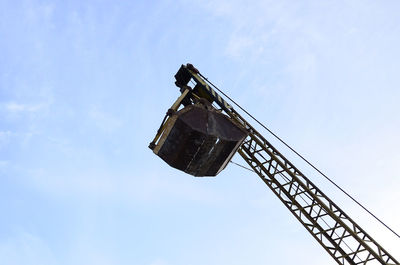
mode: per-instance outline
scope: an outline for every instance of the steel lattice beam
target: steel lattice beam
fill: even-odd
[[[260,177],[265,183],[279,198],[292,213],[335,260],[340,264],[400,264],[346,214],[281,154],[261,135],[252,127],[238,114],[233,109],[229,115],[239,121],[249,131],[249,135],[238,151],[239,153],[249,165]]]
[[[200,77],[198,71],[190,64],[181,67],[176,76],[178,86],[187,88],[187,84],[191,79],[195,83],[197,90],[208,94],[208,98],[212,99],[228,115],[244,127],[249,134],[239,149],[238,152],[248,164],[300,222],[321,245],[335,260],[338,264],[349,265],[364,264],[371,265],[376,264],[399,265],[400,263],[382,247],[307,178],[288,160],[279,152],[218,94],[208,85],[207,81]]]

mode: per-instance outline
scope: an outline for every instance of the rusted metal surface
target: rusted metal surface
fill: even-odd
[[[170,117],[162,136],[153,151],[166,162],[173,167],[195,176],[215,176],[222,170],[223,170],[244,139],[247,135],[246,131],[236,124],[228,117],[215,110],[210,106],[196,104],[187,106]]]

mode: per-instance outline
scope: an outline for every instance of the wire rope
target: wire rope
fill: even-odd
[[[400,238],[400,235],[379,218],[347,192],[337,184],[330,178],[315,166],[308,160],[282,139],[271,130],[252,115],[237,103],[234,100],[221,90],[204,76],[200,73],[197,73],[205,80],[220,93],[231,101],[235,105],[257,123],[266,130],[280,142],[299,157],[332,184],[348,197],[365,211],[371,216],[399,238]]]

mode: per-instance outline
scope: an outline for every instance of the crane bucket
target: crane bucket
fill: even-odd
[[[220,171],[224,169],[232,157],[247,135],[247,132],[240,126],[235,123],[227,116],[217,111],[211,106],[197,104],[193,105],[189,105],[171,115],[165,124],[165,128],[156,146],[152,151],[160,157],[171,166],[194,176],[216,176]]]

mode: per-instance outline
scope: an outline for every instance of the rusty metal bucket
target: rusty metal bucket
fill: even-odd
[[[187,106],[171,116],[167,122],[166,127],[159,141],[153,150],[155,153],[171,166],[194,176],[215,176],[225,168],[227,164],[247,135],[247,132],[240,126],[236,124],[227,116],[217,111],[210,106],[196,104]]]

